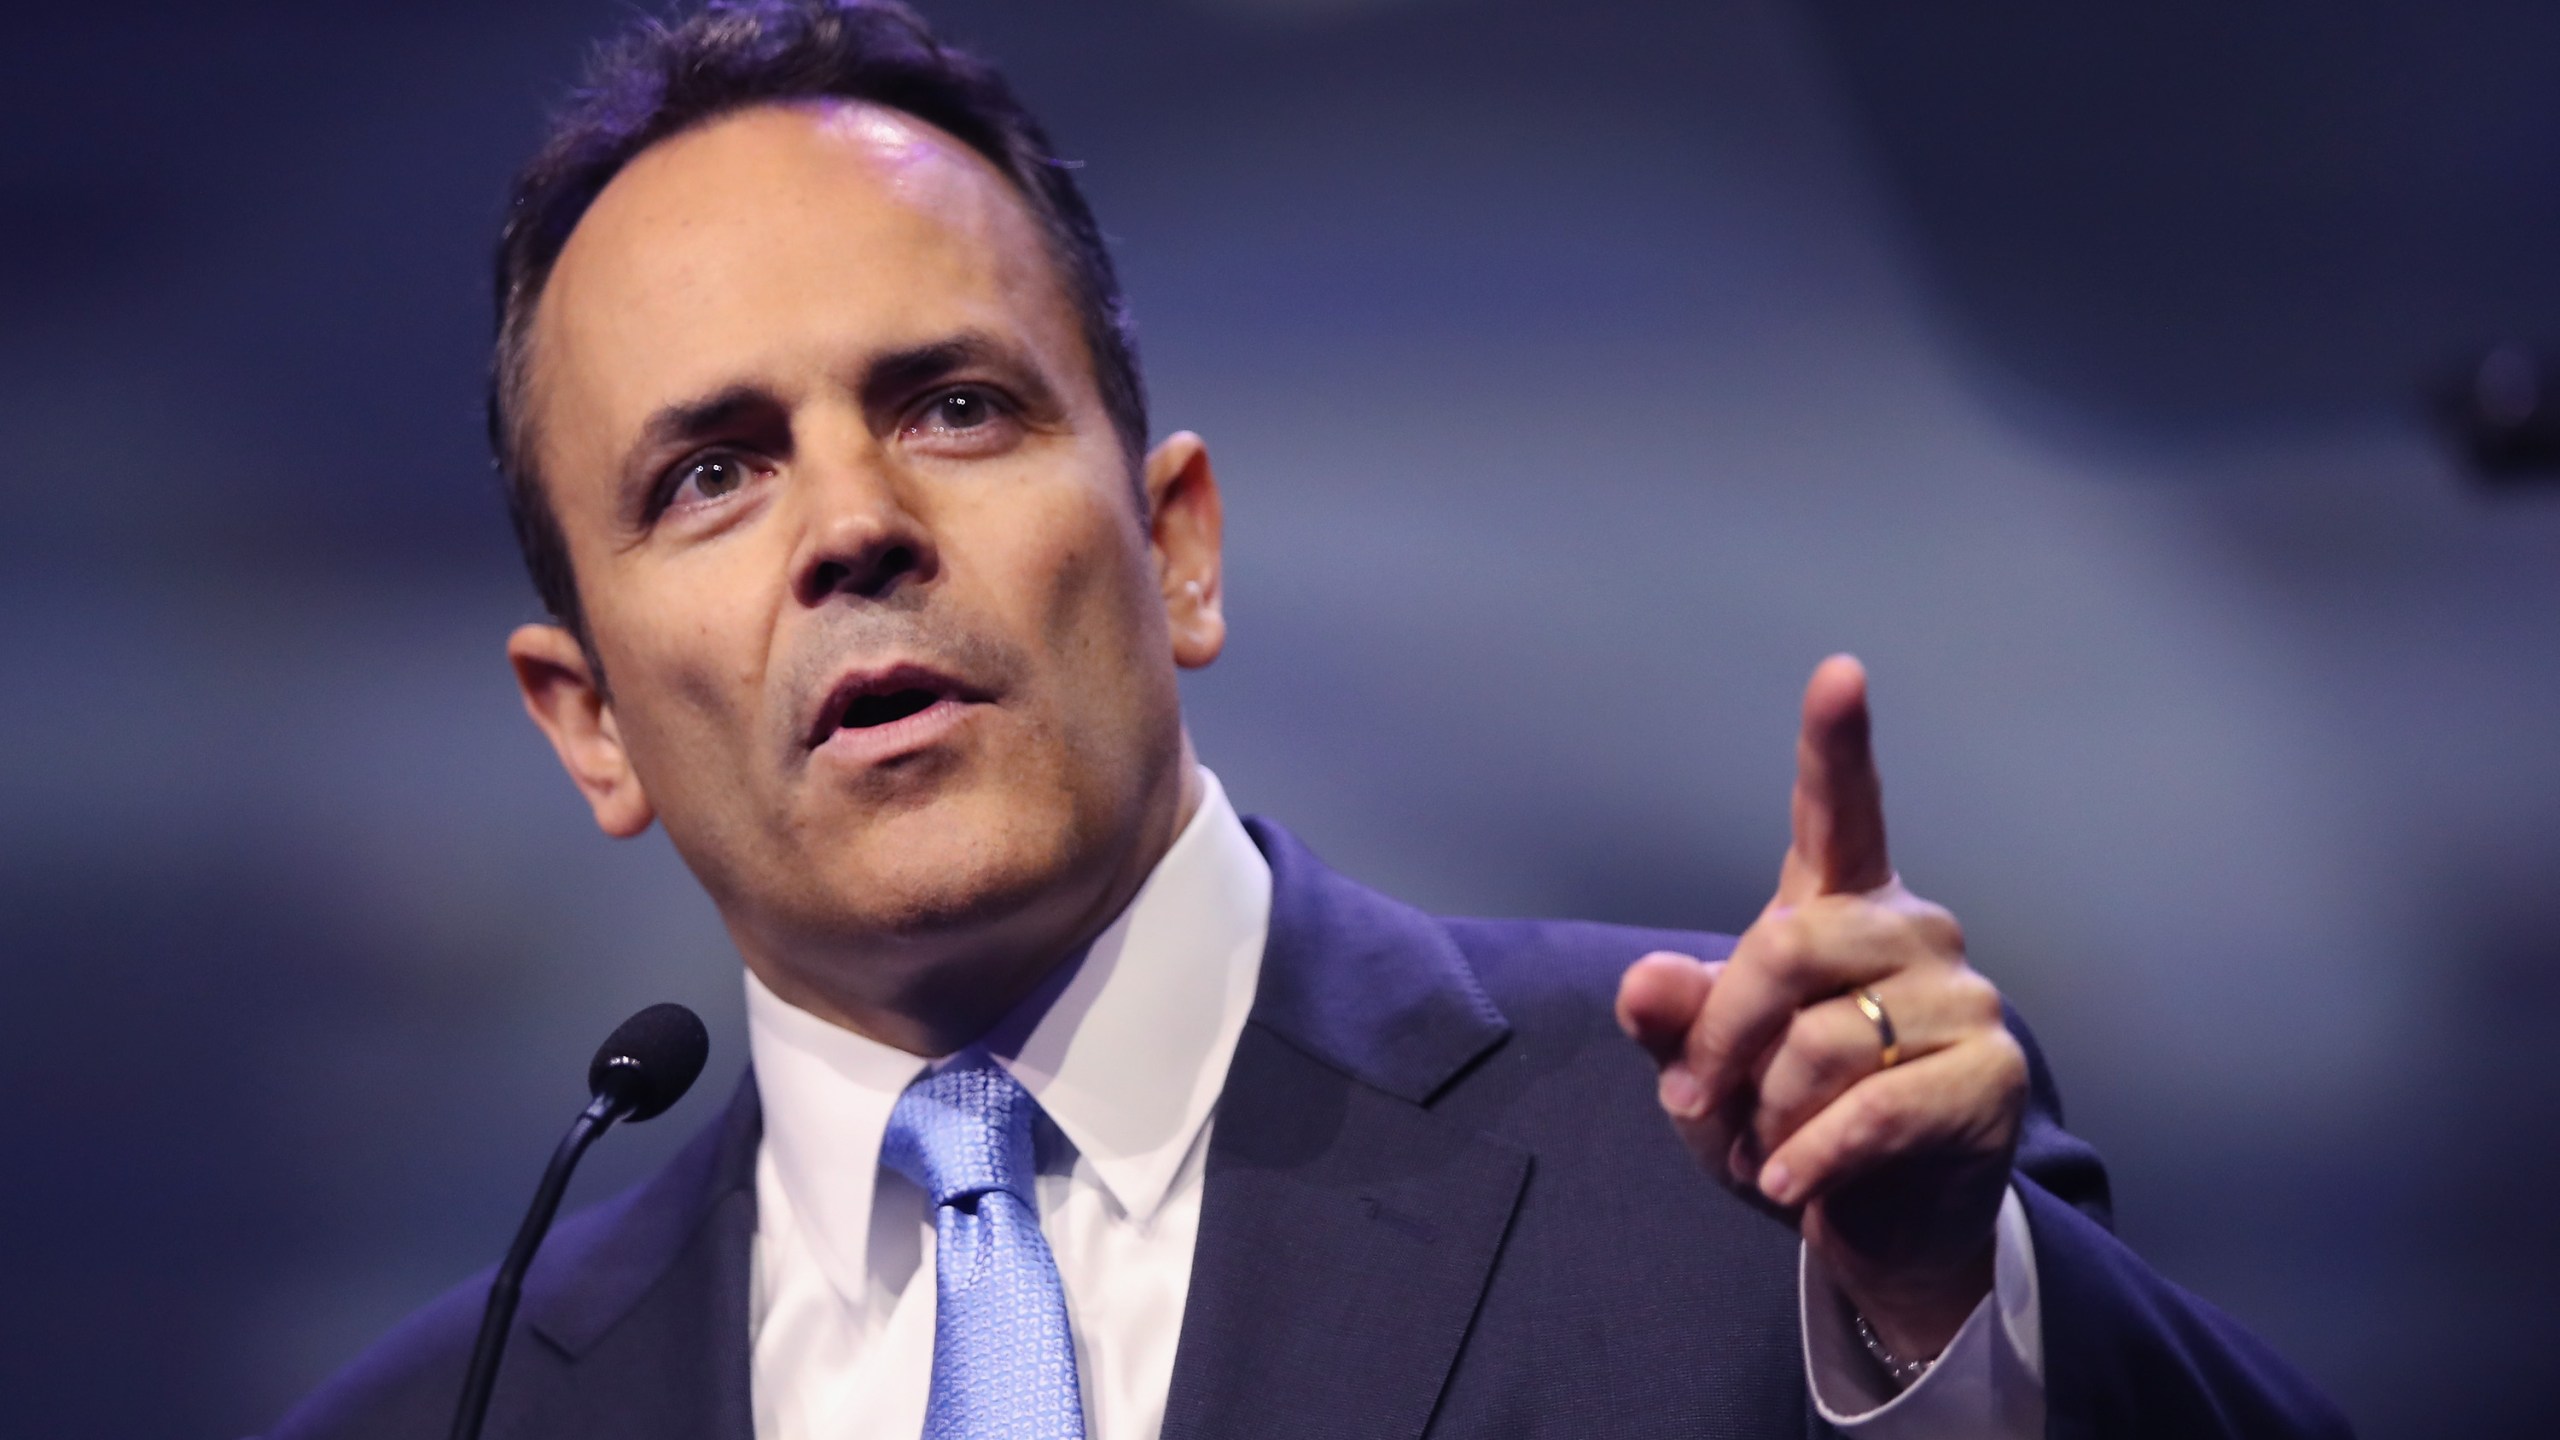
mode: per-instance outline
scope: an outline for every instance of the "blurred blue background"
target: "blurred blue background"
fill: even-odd
[[[2122,1229],[2156,1264],[2276,1340],[2377,1436],[2526,1433],[2548,1408],[2560,1103],[2560,488],[2487,488],[2468,477],[2421,403],[2428,377],[2495,341],[2560,339],[2560,7],[2521,3],[2027,5],[1665,0],[953,0],[928,13],[1005,63],[1083,170],[1138,306],[1159,427],[1203,430],[1230,496],[1232,647],[1188,692],[1199,745],[1244,807],[1281,817],[1348,872],[1435,908],[1739,927],[1760,904],[1783,842],[1795,696],[1813,661],[1844,647],[1870,659],[1897,855],[1912,884],[1967,917],[1977,958],[2038,1024],[2079,1128],[2114,1161]],[[713,1020],[715,1092],[743,1059],[735,958],[663,841],[603,841],[515,702],[498,645],[531,612],[479,442],[487,254],[505,180],[619,0],[175,8],[139,1],[11,15],[0,129],[0,430],[15,474],[0,545],[0,1432],[57,1438],[247,1433],[410,1308],[501,1249],[605,1029],[640,1002],[680,998]],[[704,1096],[597,1153],[577,1193],[627,1182],[712,1112]]]

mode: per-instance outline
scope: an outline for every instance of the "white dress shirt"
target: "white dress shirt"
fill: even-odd
[[[1128,907],[1086,951],[979,1044],[1040,1102],[1038,1199],[1043,1231],[1057,1260],[1075,1341],[1089,1440],[1157,1440],[1168,1394],[1197,1235],[1211,1115],[1254,996],[1270,915],[1272,875],[1214,779],[1203,769],[1203,804]],[[913,1440],[922,1430],[930,1376],[935,1306],[933,1221],[923,1193],[878,1162],[894,1101],[932,1063],[829,1024],[780,1000],[751,975],[746,979],[750,1050],[763,1108],[750,1310],[754,1426],[757,1440]],[[1809,1255],[1800,1282],[1809,1380],[1824,1417],[1875,1438],[2040,1435],[2043,1396],[2033,1257],[2015,1195],[2003,1210],[1995,1287],[1929,1375],[1894,1397],[1861,1353],[1840,1300]]]

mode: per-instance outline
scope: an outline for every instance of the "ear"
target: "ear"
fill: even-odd
[[[507,652],[529,715],[551,742],[567,772],[589,802],[600,829],[613,838],[630,838],[647,830],[655,814],[620,739],[612,708],[585,650],[567,629],[550,623],[520,626],[508,637]]]
[[[1183,668],[1203,668],[1222,652],[1227,630],[1222,611],[1222,502],[1204,443],[1195,433],[1179,432],[1160,442],[1146,457],[1143,479],[1150,536],[1171,635],[1173,658]]]

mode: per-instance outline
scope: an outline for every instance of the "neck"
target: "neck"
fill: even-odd
[[[1169,802],[1153,805],[1096,886],[1062,886],[990,924],[970,927],[966,933],[865,942],[850,957],[840,949],[814,963],[785,963],[732,930],[747,966],[779,999],[838,1026],[911,1054],[939,1058],[977,1041],[1075,957],[1123,912],[1203,804],[1205,789],[1186,733]]]

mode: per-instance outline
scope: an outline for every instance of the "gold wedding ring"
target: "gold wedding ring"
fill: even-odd
[[[1881,1050],[1879,1069],[1890,1068],[1897,1064],[1902,1055],[1896,1030],[1874,986],[1860,988],[1852,997],[1859,1010],[1877,1029]]]

